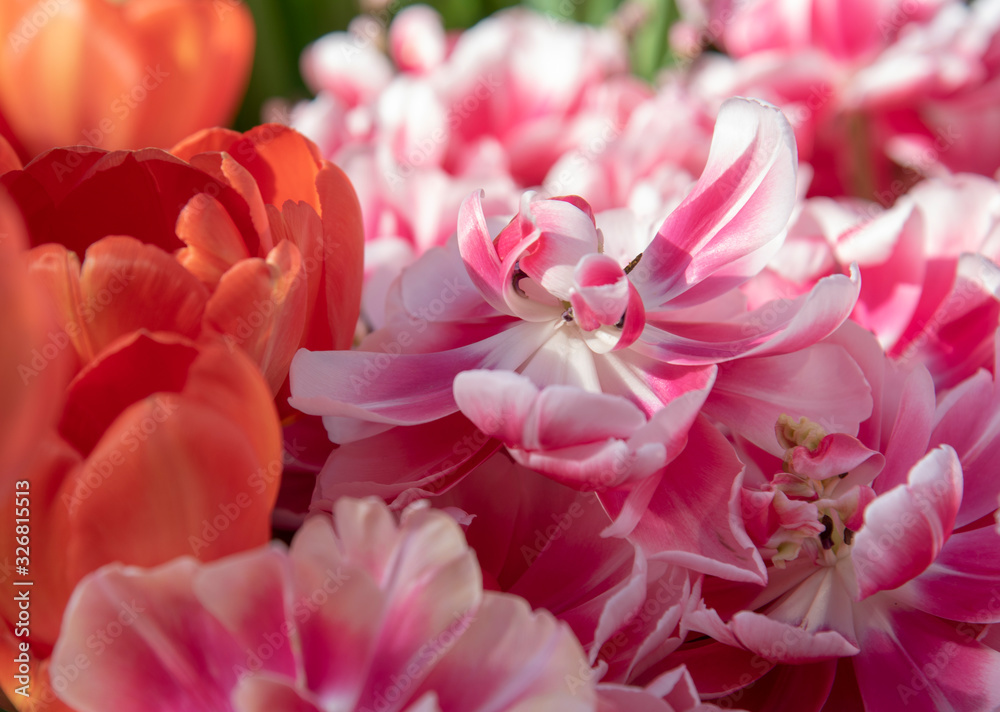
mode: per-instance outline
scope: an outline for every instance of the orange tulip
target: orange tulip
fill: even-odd
[[[282,468],[281,430],[272,396],[287,382],[288,364],[299,346],[348,348],[359,312],[363,245],[359,203],[341,170],[321,159],[314,145],[287,127],[265,125],[245,134],[213,129],[190,138],[169,153],[156,149],[111,152],[83,147],[50,150],[23,167],[0,141],[0,160],[12,169],[0,176],[0,200],[6,189],[22,216],[0,205],[0,235],[13,235],[0,249],[4,333],[17,337],[0,349],[0,360],[22,379],[0,382],[3,405],[0,453],[4,482],[30,481],[32,504],[32,573],[38,593],[32,602],[31,677],[36,686],[30,704],[16,696],[17,610],[10,595],[0,602],[0,685],[22,709],[65,709],[50,695],[48,660],[66,602],[79,579],[109,560],[151,566],[186,553],[210,560],[267,541]],[[14,514],[15,489],[7,485],[0,493],[0,511]],[[16,541],[0,536],[0,559],[14,560]],[[25,243],[35,246],[25,257],[19,254]]]
[[[1,325],[25,336],[25,344],[5,341],[0,358],[14,362],[23,384],[0,383],[3,395],[25,419],[12,433],[0,430],[0,455],[19,464],[3,472],[0,505],[4,521],[13,522],[18,508],[29,507],[30,553],[29,573],[10,578],[30,581],[30,636],[17,637],[20,611],[10,579],[0,600],[0,685],[21,710],[65,710],[51,695],[47,660],[57,637],[63,611],[76,583],[86,574],[111,561],[150,567],[185,554],[209,561],[263,544],[270,538],[270,522],[282,465],[281,431],[270,389],[251,360],[201,324],[210,292],[164,250],[129,237],[108,237],[93,243],[82,262],[62,245],[44,244],[24,256],[15,249],[24,239],[16,234],[9,246],[0,241],[1,268],[11,271],[1,283],[14,308]],[[21,642],[29,643],[31,698],[15,693],[22,683],[15,660]],[[14,563],[19,543],[6,532],[0,539],[0,559]],[[12,436],[28,440],[30,451],[13,458]],[[0,212],[0,229],[19,228],[9,210]],[[34,314],[50,315],[52,320],[41,329],[31,327]],[[39,291],[48,294],[52,309],[40,302]],[[37,384],[30,395],[17,388]],[[17,497],[26,490],[27,505]]]
[[[0,50],[0,111],[26,152],[33,156],[53,146],[88,145],[111,150],[152,146],[168,147],[196,130],[229,122],[246,86],[253,55],[254,29],[250,12],[237,0],[5,0],[0,5],[0,32],[5,39]]]
[[[321,159],[315,145],[293,130],[277,125],[264,125],[244,134],[218,129],[201,132],[174,148],[174,155],[158,150],[110,153],[88,148],[58,149],[39,156],[21,171],[12,171],[0,177],[24,213],[31,244],[58,243],[79,255],[106,235],[128,235],[173,254],[186,269],[183,292],[205,292],[204,309],[185,328],[191,337],[203,326],[225,335],[228,346],[242,348],[256,362],[276,394],[286,381],[289,364],[297,348],[350,348],[360,308],[363,244],[360,208],[350,182],[339,168]],[[92,358],[97,348],[82,342],[76,346],[85,359]]]
[[[59,339],[54,316],[40,289],[28,278],[21,260],[21,252],[27,247],[23,226],[13,206],[5,195],[0,194],[0,306],[0,330],[3,346],[0,350],[0,485],[8,486],[8,473],[14,473],[22,468],[34,447],[33,437],[56,416],[65,379],[65,361],[57,358],[60,349],[50,341],[52,335]],[[41,374],[32,370],[30,364],[34,358],[53,360],[53,367]],[[3,148],[0,138],[0,155]]]

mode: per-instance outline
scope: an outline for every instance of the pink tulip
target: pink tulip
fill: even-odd
[[[536,709],[588,711],[603,710],[647,709],[668,712],[698,709],[699,698],[685,670],[671,670],[643,689],[614,685],[600,690],[580,647],[566,626],[544,611],[533,612],[523,600],[508,594],[483,592],[478,565],[456,522],[446,514],[420,507],[409,510],[398,524],[382,503],[344,499],[337,503],[333,522],[325,515],[309,519],[287,549],[280,543],[206,565],[184,557],[150,570],[110,565],[86,578],[74,593],[53,658],[53,683],[62,700],[81,712],[107,708],[107,689],[116,690],[116,710],[241,710],[406,710],[410,712]]]
[[[797,675],[814,688],[799,709],[820,710],[833,684],[837,694],[864,700],[865,709],[887,709],[898,703],[914,709],[991,709],[1000,703],[1000,654],[977,641],[980,626],[1000,620],[1000,608],[993,604],[1000,565],[994,553],[1000,543],[993,519],[1000,483],[990,465],[1000,444],[996,388],[984,370],[935,402],[934,382],[921,366],[907,373],[888,360],[864,358],[872,339],[856,329],[844,329],[837,338],[866,364],[866,375],[882,395],[875,404],[876,422],[864,424],[857,438],[824,429],[812,421],[782,418],[776,431],[777,451],[783,449],[783,463],[752,448],[744,451],[755,471],[744,490],[742,511],[750,533],[770,567],[764,589],[704,580],[705,603],[687,615],[681,626],[710,635],[717,643],[682,647],[664,666],[685,662],[706,694],[729,695],[729,702],[767,710],[790,692],[788,676]],[[713,671],[707,663],[731,655],[733,674]]]
[[[526,195],[519,215],[495,236],[489,229],[476,194],[467,200],[459,216],[459,244],[426,253],[392,288],[387,326],[368,337],[361,350],[344,354],[299,352],[292,366],[293,406],[323,417],[332,440],[346,444],[396,426],[419,426],[419,431],[381,436],[396,439],[395,446],[441,463],[455,436],[433,426],[460,410],[486,435],[463,456],[435,470],[438,493],[469,469],[462,464],[497,437],[522,462],[582,489],[627,487],[632,494],[621,524],[627,534],[656,485],[647,478],[671,461],[683,447],[686,431],[715,380],[716,362],[789,353],[819,340],[838,326],[853,303],[856,285],[841,275],[822,282],[798,301],[769,304],[746,313],[736,288],[758,271],[778,246],[794,197],[794,151],[785,121],[771,107],[735,99],[722,112],[706,171],[689,196],[668,218],[652,241],[635,231],[598,230],[589,206],[578,197],[544,200]],[[427,480],[414,457],[407,468],[415,475],[393,474],[395,485],[378,493],[392,497]],[[344,465],[333,462],[352,456],[341,450],[327,464],[328,477]],[[609,407],[617,414],[609,427],[600,421]],[[505,396],[497,400],[494,384],[505,382]],[[597,480],[610,466],[616,470],[612,479]],[[498,373],[456,375],[478,368]]]
[[[816,168],[810,195],[856,195],[890,205],[923,177],[961,171],[992,175],[1000,166],[1000,148],[987,129],[997,119],[998,74],[992,48],[1000,31],[1000,14],[994,1],[975,2],[971,8],[955,0],[814,1],[757,0],[739,3],[728,0],[712,3],[710,16],[703,19],[705,43],[721,43],[734,59],[704,56],[689,76],[681,80],[693,93],[720,100],[733,94],[759,97],[780,106],[794,126],[802,159]]]
[[[953,386],[991,362],[1000,301],[1000,244],[997,240],[997,207],[1000,203],[1000,189],[995,181],[968,173],[922,182],[888,211],[869,203],[821,198],[807,200],[790,228],[788,239],[764,272],[746,290],[752,304],[779,296],[795,297],[811,289],[819,278],[848,271],[853,263],[859,265],[863,284],[851,318],[876,334],[888,354],[902,363],[923,362],[940,386]]]
[[[386,33],[375,18],[359,19],[348,33],[333,33],[314,42],[301,57],[305,79],[318,94],[317,100],[293,108],[292,124],[316,141],[324,155],[343,167],[356,187],[365,215],[366,279],[363,314],[370,328],[384,326],[387,288],[403,267],[431,247],[442,245],[455,233],[455,215],[469,193],[483,188],[489,196],[483,207],[488,216],[510,216],[517,209],[519,192],[539,185],[560,156],[578,149],[591,155],[620,132],[633,108],[650,94],[646,86],[627,76],[627,53],[623,40],[612,31],[560,23],[521,9],[498,13],[457,36],[448,37],[436,12],[422,5],[400,11]],[[377,46],[385,38],[393,63]]]

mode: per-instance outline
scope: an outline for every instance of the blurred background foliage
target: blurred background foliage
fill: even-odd
[[[263,106],[267,100],[277,97],[295,100],[312,97],[302,80],[299,70],[299,55],[309,43],[329,32],[345,30],[351,19],[374,6],[386,8],[377,11],[380,18],[389,17],[414,1],[375,2],[362,0],[245,0],[254,14],[257,30],[257,48],[251,82],[236,122],[238,129],[245,130],[261,122]],[[466,28],[500,9],[519,4],[565,19],[601,25],[619,9],[624,0],[529,0],[519,3],[514,0],[423,0],[441,13],[448,29]],[[638,75],[650,79],[670,60],[667,38],[669,27],[678,16],[673,0],[625,0],[643,16],[632,43],[632,66]]]

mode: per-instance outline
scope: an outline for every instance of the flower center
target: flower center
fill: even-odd
[[[846,523],[857,521],[860,502],[856,488],[846,492],[836,492],[841,481],[848,473],[817,479],[796,471],[794,463],[797,448],[805,448],[814,454],[828,435],[820,425],[805,418],[795,419],[783,414],[776,423],[775,430],[778,443],[784,447],[783,472],[776,474],[763,490],[773,493],[771,504],[779,524],[764,546],[765,550],[773,551],[772,562],[780,568],[805,553],[820,565],[834,565],[840,559],[849,554],[855,532]]]

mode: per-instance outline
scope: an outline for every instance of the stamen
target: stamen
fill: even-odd
[[[639,263],[643,255],[644,254],[640,252],[623,270],[626,275],[630,273]]]
[[[526,298],[527,296],[526,292],[520,288],[519,284],[520,280],[529,277],[526,273],[520,269],[519,262],[515,262],[515,270],[512,277],[512,285],[516,293],[520,296]]]
[[[623,328],[624,326],[627,314],[627,309],[623,313],[620,319],[615,325],[618,328]]]
[[[571,322],[574,320],[573,311],[571,307],[561,314],[563,320],[566,322]]]
[[[854,531],[848,528],[845,528],[844,533],[844,543],[849,546],[853,544]]]
[[[815,452],[828,433],[818,424],[802,416],[798,421],[785,414],[780,415],[775,427],[775,434],[780,445],[787,450],[800,446],[804,446],[811,451]]]
[[[822,547],[825,550],[829,550],[833,547],[834,543],[832,539],[833,529],[833,521],[829,515],[824,515],[820,521],[825,527],[824,531],[819,536]]]

